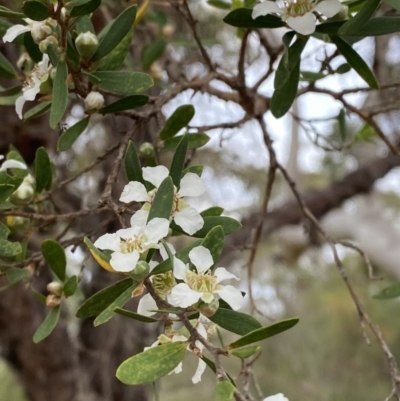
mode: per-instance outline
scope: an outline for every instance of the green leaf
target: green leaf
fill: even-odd
[[[104,310],[122,294],[129,288],[133,285],[133,279],[127,278],[105,288],[93,295],[89,298],[81,305],[76,314],[77,318],[86,318],[98,315]]]
[[[148,218],[148,222],[155,218],[162,218],[169,219],[171,214],[174,200],[174,185],[172,181],[171,177],[166,177],[157,190],[157,191],[150,209]]]
[[[95,11],[101,4],[101,0],[92,0],[88,2],[79,6],[74,7],[71,11],[70,15],[72,16],[70,17],[75,17],[87,15]]]
[[[81,33],[90,32],[94,34],[96,34],[93,25],[89,16],[85,15],[78,18],[75,25],[77,36]]]
[[[232,218],[223,216],[207,216],[202,219],[204,219],[204,225],[202,229],[191,236],[193,237],[200,238],[204,238],[208,233],[211,229],[217,226],[222,226],[223,229],[226,236],[238,230],[242,225],[236,220]],[[176,231],[180,233],[185,234],[183,230],[173,222],[171,224],[171,228]]]
[[[89,79],[93,82],[93,77],[102,82],[97,82],[97,86],[102,89],[115,93],[126,94],[132,94],[143,91],[153,86],[153,80],[149,75],[137,72],[119,71],[100,71],[92,73]]]
[[[158,320],[153,318],[138,314],[129,310],[124,309],[117,307],[114,311],[115,311],[115,313],[128,317],[135,320],[147,323],[151,323],[158,322]]]
[[[8,235],[9,235],[10,231],[6,225],[0,222],[0,239],[7,239]]]
[[[5,78],[13,78],[17,76],[17,74],[13,66],[8,60],[1,52],[0,55],[0,77]]]
[[[249,347],[245,347],[233,350],[230,353],[235,356],[241,359],[245,359],[259,352],[261,348],[260,346],[247,346]]]
[[[203,133],[187,133],[188,139],[188,149],[195,149],[200,147],[204,145],[209,142],[210,138],[207,134]],[[176,136],[165,141],[164,143],[163,150],[171,150],[176,149],[182,137],[180,136]]]
[[[159,137],[161,140],[165,140],[171,138],[177,134],[178,134],[181,129],[187,126],[194,116],[195,110],[192,105],[182,105],[176,109],[172,115],[167,120],[165,125],[160,133]]]
[[[78,277],[74,275],[73,275],[66,281],[63,287],[63,292],[66,297],[72,296],[75,293],[78,286]]]
[[[257,342],[276,335],[287,330],[291,328],[297,324],[299,320],[298,318],[293,318],[285,320],[276,323],[269,326],[260,328],[249,333],[244,336],[236,341],[229,344],[227,348],[230,349],[240,348],[240,347]]]
[[[115,19],[105,35],[102,41],[100,42],[99,47],[92,59],[94,61],[99,60],[104,57],[112,51],[124,38],[131,29],[135,20],[136,16],[137,7],[138,6],[134,5],[127,8]]]
[[[38,343],[50,335],[56,326],[59,319],[60,313],[60,306],[56,306],[58,307],[53,308],[50,312],[46,318],[39,327],[34,334],[33,339],[34,343]]]
[[[145,70],[149,68],[153,63],[161,57],[165,49],[167,43],[162,37],[158,38],[153,42],[149,45],[144,47],[141,54],[141,58],[142,68]]]
[[[362,37],[367,36],[379,36],[391,34],[400,32],[400,17],[378,17],[372,19],[365,24],[354,36],[358,36]]]
[[[288,79],[283,86],[275,90],[272,97],[271,102],[271,111],[275,118],[279,118],[285,115],[290,108],[297,95],[297,90],[299,81],[300,67],[300,60],[294,69],[292,70]]]
[[[200,178],[203,172],[204,167],[200,165],[194,165],[196,166],[191,166],[182,171],[182,177],[189,172],[191,172],[198,175]]]
[[[188,146],[188,136],[186,133],[181,139],[178,146],[173,158],[171,165],[170,171],[170,175],[174,184],[177,188],[179,190],[181,178],[182,173],[186,158],[186,154]]]
[[[317,25],[316,28],[315,33],[324,34],[334,35],[338,33],[339,28],[346,22],[344,21],[333,21],[335,22],[330,22]]]
[[[346,141],[347,134],[346,129],[346,119],[345,110],[346,109],[342,108],[339,113],[337,118],[338,118],[339,131],[340,137],[343,143]]]
[[[210,250],[214,263],[217,263],[222,253],[224,242],[225,236],[223,228],[220,226],[216,226],[209,231],[203,240],[201,245]]]
[[[67,79],[68,71],[67,66],[65,60],[60,60],[57,66],[54,82],[53,84],[52,101],[50,116],[50,127],[54,129],[58,124],[63,116],[67,106],[68,96],[68,90]]]
[[[229,401],[233,400],[234,394],[234,393],[236,389],[234,385],[228,381],[221,381],[217,383],[215,401]]]
[[[88,116],[81,120],[66,130],[60,137],[58,141],[57,150],[60,151],[65,151],[70,149],[73,144],[88,126],[90,118],[90,116]]]
[[[337,47],[338,51],[342,54],[348,63],[372,89],[379,89],[379,85],[373,73],[365,62],[357,52],[353,49],[351,45],[341,38],[337,36],[332,35],[330,37],[332,41]]]
[[[0,17],[11,18],[15,18],[20,19],[25,18],[25,14],[13,11],[4,6],[0,6]],[[2,35],[0,35],[0,36],[4,36]]]
[[[142,174],[142,170],[140,162],[135,145],[131,140],[129,142],[127,149],[124,160],[125,170],[129,181],[136,181],[140,182],[144,184],[145,183]]]
[[[133,282],[133,284],[127,289],[106,308],[97,316],[94,322],[94,326],[96,327],[105,323],[109,321],[115,314],[115,308],[122,308],[132,297],[132,291],[140,284],[137,282]]]
[[[373,298],[383,300],[396,298],[400,297],[400,283],[396,283],[396,284],[390,286],[382,290],[378,293],[373,296]]]
[[[88,248],[91,254],[101,267],[108,271],[113,273],[117,273],[112,267],[109,262],[110,262],[111,257],[108,255],[102,252],[94,246],[92,242],[86,237],[84,237],[84,242],[85,244]]]
[[[7,240],[3,239],[0,239],[0,257],[13,257],[21,253],[22,252],[22,248],[20,243],[16,242],[11,242]]]
[[[91,1],[92,0],[74,0],[70,1],[65,5],[69,8],[71,8],[85,4]]]
[[[116,375],[119,380],[125,384],[132,385],[151,383],[166,375],[176,368],[185,356],[187,344],[184,342],[173,342],[154,347],[149,349],[126,360],[118,367]]]
[[[35,106],[28,110],[23,116],[23,120],[26,121],[36,118],[42,115],[48,111],[51,107],[51,101],[45,101],[39,103]]]
[[[10,184],[0,184],[0,203],[4,202],[17,188],[14,185]]]
[[[225,329],[236,334],[241,335],[245,335],[255,330],[262,328],[261,323],[253,317],[247,314],[235,311],[229,309],[225,309],[220,307],[214,315],[209,318],[212,322]]]
[[[347,63],[343,63],[336,69],[335,73],[342,74],[344,74],[350,71],[351,70],[351,66]]]
[[[313,82],[315,82],[322,79],[327,77],[328,76],[324,73],[320,72],[304,71],[300,71],[300,81]]]
[[[12,268],[7,270],[6,274],[8,281],[12,284],[16,284],[30,277],[31,275],[30,271],[25,268]]]
[[[251,15],[253,10],[248,8],[239,8],[229,13],[223,20],[226,23],[235,27],[242,28],[277,28],[287,26],[280,18],[270,15],[263,16],[253,19]]]
[[[202,217],[213,216],[219,216],[223,213],[224,209],[220,207],[216,206],[215,207],[211,207],[207,209],[200,213],[200,214]]]
[[[397,0],[383,0],[393,8],[398,11],[400,11],[400,2]]]
[[[122,111],[134,109],[140,107],[144,105],[149,101],[149,97],[145,95],[132,95],[121,99],[107,106],[106,106],[99,110],[99,113],[104,114],[114,113]]]
[[[30,32],[26,32],[24,35],[23,41],[25,48],[32,60],[36,63],[40,62],[42,60],[43,54],[40,50],[39,47],[34,41]]]
[[[211,6],[213,6],[219,9],[228,10],[231,8],[231,4],[223,1],[221,0],[208,0],[207,3],[208,4]]]
[[[338,33],[342,36],[344,36],[350,33],[357,33],[371,18],[381,3],[381,0],[367,0],[362,8],[354,17],[349,20],[339,29]]]
[[[46,240],[42,243],[41,250],[46,262],[49,266],[53,272],[61,281],[65,281],[66,263],[66,259],[65,252],[62,246],[56,241],[50,239]]]
[[[51,17],[51,14],[49,8],[43,2],[37,1],[25,1],[22,6],[22,9],[25,15],[29,18],[35,21],[41,21],[45,20],[50,17]]]
[[[19,86],[12,87],[8,89],[0,91],[0,96],[5,96],[20,95],[22,91],[22,86],[19,85]]]
[[[45,188],[48,183],[52,177],[51,165],[49,157],[46,151],[43,147],[37,148],[35,159],[35,167],[36,189],[36,193],[41,193]]]

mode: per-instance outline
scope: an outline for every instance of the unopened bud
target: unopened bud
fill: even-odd
[[[35,43],[39,44],[42,41],[49,36],[53,34],[53,30],[57,25],[56,21],[52,20],[53,19],[49,19],[45,21],[35,22],[32,23],[31,34],[33,39]]]
[[[154,156],[154,147],[151,143],[147,142],[144,142],[139,148],[139,153],[140,157],[145,158],[150,158]]]
[[[104,104],[104,98],[102,94],[96,91],[91,91],[87,96],[84,101],[84,104],[87,111],[93,111],[98,110],[102,108]]]
[[[48,53],[48,47],[50,46],[54,46],[54,47],[58,53],[58,49],[59,51],[58,41],[56,37],[52,35],[50,35],[39,43],[39,48],[42,53]]]
[[[60,305],[61,299],[61,298],[55,295],[48,295],[46,298],[46,306],[51,307],[49,308],[54,308]]]
[[[56,295],[54,296],[60,297],[62,294],[63,287],[62,284],[56,281],[52,281],[54,282],[50,282],[47,286],[47,291],[52,295]]]
[[[129,275],[134,279],[138,281],[141,281],[145,279],[149,273],[150,269],[149,265],[147,262],[143,261],[139,261],[136,266],[130,273]]]
[[[11,197],[11,201],[17,204],[27,204],[33,199],[35,192],[33,185],[34,185],[35,181],[32,175],[28,174],[24,179],[20,186],[17,189],[12,195]]]
[[[161,80],[162,78],[162,70],[163,72],[161,65],[157,62],[153,62],[155,63],[152,63],[149,69],[150,74],[153,79],[157,80]]]
[[[214,298],[210,303],[207,303],[201,302],[197,308],[204,316],[209,317],[213,316],[217,311],[219,307],[219,302],[218,300]]]
[[[83,60],[90,60],[91,58],[96,52],[98,48],[99,44],[98,40],[95,34],[94,34],[89,31],[88,32],[80,33],[77,38],[75,42],[76,49]]]
[[[163,36],[167,37],[171,37],[174,33],[175,32],[175,28],[174,25],[170,24],[166,24],[162,29],[162,32]]]

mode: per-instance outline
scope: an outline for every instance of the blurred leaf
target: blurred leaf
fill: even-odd
[[[229,10],[231,8],[231,4],[221,0],[208,0],[207,3],[208,4],[211,6],[215,7],[219,9],[225,10]]]
[[[25,48],[32,60],[36,63],[40,62],[42,60],[43,54],[40,50],[38,45],[34,42],[32,36],[30,32],[26,32],[23,36],[23,40]]]
[[[362,8],[354,17],[349,20],[339,29],[338,33],[343,36],[344,36],[350,33],[357,33],[371,18],[381,3],[381,0],[366,0],[366,1]]]
[[[195,110],[192,105],[182,105],[176,109],[172,115],[168,118],[163,128],[160,133],[159,137],[161,140],[165,140],[171,138],[177,134],[178,134],[181,129],[187,126],[194,116]]]
[[[286,26],[286,24],[278,17],[270,15],[263,16],[253,19],[251,15],[253,10],[248,8],[239,8],[229,13],[223,20],[226,23],[235,27],[244,28],[277,28]]]
[[[22,86],[18,85],[20,86],[17,86],[10,88],[9,89],[0,91],[0,96],[8,96],[17,95],[21,94],[22,90]]]
[[[0,239],[6,239],[8,236],[10,232],[9,228],[4,224],[0,222]]]
[[[372,140],[376,135],[376,131],[369,124],[365,123],[361,129],[355,135],[355,139],[359,141],[371,142]]]
[[[0,17],[11,18],[15,18],[20,19],[25,18],[25,14],[13,11],[4,6],[0,6]],[[0,35],[1,38],[4,35]]]
[[[100,41],[99,47],[92,59],[94,61],[99,60],[104,57],[112,51],[121,42],[131,29],[133,25],[136,16],[137,6],[133,5],[125,9],[113,22],[108,31],[101,42]]]
[[[73,144],[78,138],[85,130],[89,124],[90,116],[87,117],[79,121],[69,128],[59,137],[58,141],[57,150],[60,151],[65,151],[70,149]]]
[[[14,185],[10,184],[0,184],[0,203],[4,202],[17,188]]]
[[[200,165],[194,165],[196,166],[191,166],[182,171],[182,177],[189,172],[191,172],[201,177],[204,167]]]
[[[152,78],[148,75],[143,73],[136,72],[120,71],[101,71],[92,73],[89,78],[92,82],[93,80],[92,76],[102,81],[100,82],[95,82],[98,86],[100,88],[111,92],[123,94],[132,94],[143,91],[153,86],[153,82]]]
[[[212,207],[211,207],[201,212],[200,214],[202,217],[211,216],[219,216],[223,213],[224,209],[220,207],[216,206]]]
[[[245,335],[255,330],[262,328],[261,323],[253,317],[249,315],[244,313],[222,308],[220,307],[214,315],[209,318],[212,322],[225,329],[236,334],[241,335]]]
[[[60,313],[60,306],[56,306],[58,307],[53,308],[50,312],[46,318],[39,327],[34,334],[33,339],[34,343],[38,343],[50,335],[56,326],[59,319]]]
[[[108,271],[113,273],[117,273],[112,267],[109,262],[110,262],[110,257],[109,257],[105,254],[96,248],[90,240],[86,237],[84,237],[84,242],[93,257],[101,267]]]
[[[51,14],[49,8],[43,2],[37,1],[25,1],[22,6],[22,9],[25,15],[29,18],[35,21],[41,21],[45,20],[50,17],[51,17]]]
[[[251,344],[255,342],[261,341],[267,338],[274,336],[291,328],[297,324],[299,320],[298,318],[292,318],[290,319],[284,320],[276,323],[269,326],[258,329],[247,334],[238,340],[228,345],[227,349],[232,349],[239,348],[246,345]]]
[[[89,1],[84,4],[77,6],[72,9],[70,13],[71,17],[75,17],[87,15],[95,11],[101,4],[101,0],[93,0]]]
[[[0,239],[0,257],[13,257],[21,253],[22,252],[22,248],[20,243],[18,242],[11,242],[7,240],[3,239]]]
[[[357,52],[353,49],[351,45],[341,38],[337,36],[332,35],[330,37],[332,41],[337,47],[338,51],[342,54],[348,63],[365,81],[371,88],[375,89],[379,89],[379,85],[373,73],[365,62]]]
[[[98,315],[103,311],[122,294],[129,288],[133,285],[133,279],[127,278],[105,288],[93,295],[84,302],[79,308],[76,313],[77,318],[86,318]]]
[[[37,148],[35,159],[35,167],[36,189],[36,193],[41,193],[45,188],[48,183],[52,177],[52,173],[50,160],[48,155],[46,151],[43,147]]]
[[[118,307],[115,309],[115,313],[128,317],[135,320],[147,323],[151,323],[158,322],[158,320],[147,316],[141,315],[137,313],[130,311],[131,310],[122,309]]]
[[[300,80],[302,81],[311,82],[315,82],[326,77],[327,77],[327,75],[321,72],[302,71],[300,71]]]
[[[379,36],[391,34],[395,33],[400,32],[400,17],[377,17],[370,20],[358,31],[353,35],[362,37],[367,36]]]
[[[67,79],[68,71],[67,66],[65,60],[60,60],[57,66],[53,85],[52,98],[52,102],[50,114],[50,127],[54,129],[58,124],[62,118],[66,109],[67,105],[68,97],[68,88]]]
[[[149,213],[148,220],[146,221],[150,222],[154,218],[164,218],[169,220],[171,213],[173,205],[174,199],[174,185],[172,181],[171,177],[166,177],[160,185],[153,200]]]
[[[66,281],[63,287],[63,292],[66,297],[72,296],[75,293],[78,286],[78,277],[74,275],[73,275]]]
[[[203,133],[187,133],[188,139],[188,149],[195,149],[200,147],[204,145],[209,142],[210,138],[207,134]],[[175,137],[165,140],[164,143],[163,150],[171,150],[175,149],[178,145],[182,137],[180,136],[175,136]]]
[[[107,106],[106,106],[99,110],[99,113],[104,114],[114,113],[122,111],[129,110],[140,107],[148,103],[149,97],[145,95],[132,95],[121,99]]]
[[[151,383],[168,374],[175,369],[185,356],[187,344],[184,342],[171,342],[151,348],[130,358],[125,361],[118,367],[116,375],[119,380],[125,384],[132,385]]]
[[[229,353],[241,359],[245,359],[257,353],[261,350],[261,347],[259,346],[247,346],[249,347],[245,347],[233,350]]]
[[[390,5],[390,6],[398,11],[400,11],[400,2],[397,0],[384,0],[386,3]]]
[[[343,143],[347,142],[346,141],[347,136],[346,127],[346,119],[345,110],[346,109],[342,108],[339,113],[337,118],[338,118],[339,131],[340,137]]]
[[[231,383],[227,381],[221,381],[217,383],[215,401],[229,401],[233,400],[235,390],[236,390],[235,386]]]
[[[144,184],[144,180],[142,174],[142,170],[138,154],[135,146],[133,142],[129,141],[128,147],[125,155],[124,162],[126,174],[129,181],[136,181],[140,182]]]
[[[28,121],[44,114],[51,108],[51,101],[44,101],[46,102],[41,102],[27,111],[23,116],[23,121]]]
[[[142,68],[145,70],[149,69],[150,66],[157,60],[161,57],[165,49],[167,43],[166,42],[162,37],[160,37],[150,44],[144,47],[141,54],[141,58]]]
[[[76,32],[77,32],[77,36],[81,33],[90,32],[94,34],[96,33],[90,18],[87,14],[78,18],[75,24]]]
[[[218,261],[221,255],[224,246],[224,242],[225,236],[223,228],[220,226],[216,226],[210,230],[206,236],[203,240],[201,244],[203,246],[209,250],[212,256],[215,265]]]
[[[337,68],[335,72],[339,74],[344,74],[350,71],[351,70],[351,66],[347,63],[344,63],[342,64]]]
[[[56,241],[50,239],[43,241],[41,248],[44,257],[46,262],[49,266],[53,272],[61,281],[65,281],[66,265],[66,259],[65,252],[62,246]]]
[[[1,52],[0,55],[0,77],[3,78],[13,78],[17,76],[17,74],[13,66],[8,60]]]
[[[16,284],[30,277],[31,275],[30,271],[25,268],[11,268],[6,271],[6,275],[8,280],[11,284]]]
[[[391,299],[400,297],[400,284],[396,282],[396,284],[390,286],[382,290],[378,293],[373,296],[373,298],[383,300]]]
[[[171,164],[170,173],[173,183],[179,191],[180,185],[181,177],[186,158],[186,156],[188,145],[188,136],[186,133],[180,140],[179,144],[175,153]]]

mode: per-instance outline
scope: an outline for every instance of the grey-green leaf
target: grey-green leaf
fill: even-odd
[[[56,71],[53,85],[52,98],[52,102],[50,116],[50,127],[54,129],[58,124],[63,116],[67,106],[68,96],[68,90],[67,79],[68,71],[66,61],[61,59],[58,63]]]
[[[188,146],[188,134],[185,134],[181,139],[174,155],[171,165],[170,171],[170,175],[174,184],[177,188],[179,190],[181,178],[182,173],[186,158],[186,154]]]
[[[222,226],[216,226],[210,230],[206,236],[203,240],[201,245],[208,249],[212,256],[214,263],[217,263],[222,253],[223,248],[224,244],[225,235]]]
[[[104,114],[114,113],[122,111],[129,110],[140,107],[144,105],[149,101],[149,97],[145,95],[132,95],[121,99],[107,106],[106,106],[99,110],[99,113]]]
[[[32,119],[40,116],[47,112],[51,107],[51,101],[45,101],[39,103],[35,106],[30,109],[23,115],[23,119],[24,121],[28,121]]]
[[[208,318],[213,322],[219,326],[229,331],[239,335],[245,335],[255,330],[262,328],[261,323],[253,317],[249,315],[244,313],[222,308],[220,307],[214,315]]]
[[[50,17],[51,15],[49,8],[43,2],[39,1],[25,1],[22,6],[22,9],[25,15],[29,18],[35,21],[42,21]]]
[[[149,222],[154,218],[160,218],[169,219],[171,214],[172,209],[174,200],[174,185],[172,181],[171,177],[167,177],[160,185],[155,196],[149,212],[148,221]]]
[[[348,21],[339,29],[338,33],[342,36],[344,36],[350,33],[357,33],[371,18],[381,3],[381,0],[367,0],[361,10],[352,18]]]
[[[8,280],[11,284],[16,284],[30,277],[32,275],[31,274],[28,269],[24,268],[11,268],[6,271],[6,276]]]
[[[60,306],[56,306],[58,307],[53,308],[46,318],[39,327],[34,334],[33,339],[34,343],[38,343],[40,342],[50,335],[56,326],[59,319],[60,313]]]
[[[20,243],[16,242],[11,242],[7,240],[3,239],[0,239],[0,257],[13,257],[21,253],[22,252],[22,248]]]
[[[88,126],[90,118],[88,115],[87,117],[79,121],[65,131],[60,137],[58,141],[57,150],[60,151],[65,151],[70,149],[73,144]]]
[[[151,323],[158,322],[158,320],[147,316],[141,315],[132,311],[124,309],[118,307],[114,309],[115,313],[128,317],[135,320],[147,323]]]
[[[63,287],[63,291],[65,296],[68,297],[74,295],[78,286],[78,277],[74,275],[73,275],[66,281]]]
[[[77,6],[72,9],[70,13],[71,17],[77,17],[87,15],[95,11],[101,4],[101,0],[92,0],[84,4]]]
[[[35,167],[36,189],[37,193],[41,193],[45,188],[51,179],[52,177],[51,165],[49,157],[46,151],[43,147],[39,147],[36,152],[35,163],[34,162]]]
[[[210,138],[207,134],[203,133],[188,133],[188,149],[196,149],[204,145],[209,142]],[[163,151],[164,150],[172,150],[176,149],[181,139],[181,136],[176,136],[174,137],[164,141]]]
[[[65,252],[62,246],[56,241],[50,239],[43,242],[41,247],[42,253],[47,263],[53,272],[61,281],[65,281],[66,263],[66,259]]]
[[[129,181],[136,181],[140,182],[144,184],[145,183],[143,179],[142,173],[142,169],[135,145],[132,141],[129,141],[128,147],[125,156],[124,160],[125,170]]]
[[[93,82],[93,77],[101,82],[95,82],[99,88],[115,93],[126,94],[128,95],[143,91],[153,86],[153,79],[147,74],[137,72],[119,71],[99,71],[97,72],[93,72],[89,78]]]
[[[400,283],[396,283],[396,284],[390,286],[382,290],[378,293],[373,296],[373,298],[383,300],[391,299],[400,297]]]
[[[16,77],[17,74],[13,66],[8,60],[1,52],[0,55],[0,77],[5,78],[12,78]]]
[[[159,136],[161,140],[165,140],[171,138],[177,134],[178,134],[181,129],[187,126],[194,116],[195,110],[192,105],[182,105],[175,110],[173,114],[169,117]]]
[[[160,37],[147,46],[143,48],[143,50],[141,56],[141,60],[142,66],[144,70],[148,69],[153,63],[161,57],[165,49],[167,43],[164,39]]]
[[[279,18],[271,15],[261,16],[255,19],[252,18],[252,9],[246,8],[239,8],[229,13],[223,20],[226,23],[235,27],[244,28],[275,28],[284,27],[285,23]]]
[[[222,381],[217,383],[215,401],[229,401],[233,400],[234,394],[236,388],[235,387],[231,382],[227,381]]]

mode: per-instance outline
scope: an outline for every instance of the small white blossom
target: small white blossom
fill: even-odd
[[[33,40],[38,44],[48,36],[52,34],[56,24],[54,20],[50,18],[44,21],[34,21],[28,18],[24,19],[27,25],[18,24],[13,26],[8,29],[3,37],[3,42],[12,42],[15,38],[24,33],[30,31],[32,36]]]
[[[84,101],[85,108],[89,111],[98,110],[102,108],[104,104],[104,98],[102,94],[96,91],[91,91],[87,96]]]
[[[231,306],[233,310],[239,310],[243,303],[243,297],[240,291],[231,285],[223,286],[218,283],[228,279],[239,279],[222,267],[218,267],[213,273],[210,269],[214,262],[211,254],[209,250],[203,246],[199,246],[192,249],[189,254],[189,258],[191,262],[196,268],[196,272],[189,269],[189,265],[184,263],[176,257],[174,259],[174,275],[176,279],[183,280],[183,283],[179,283],[172,289],[168,299],[169,303],[175,306],[185,308],[193,305],[201,300],[207,304],[211,303],[216,299],[221,298]]]
[[[266,1],[255,6],[252,13],[252,18],[255,19],[260,16],[264,16],[268,14],[281,14],[282,20],[286,22],[288,26],[297,32],[304,35],[310,35],[315,31],[316,23],[316,17],[314,13],[317,13],[329,18],[337,14],[341,9],[341,4],[339,0],[324,0],[319,2],[312,0],[283,0],[283,4],[281,7],[273,1]]]
[[[262,401],[289,401],[282,393],[278,393],[278,394],[271,396],[267,397]]]
[[[167,236],[169,228],[169,220],[161,218],[155,218],[146,224],[147,218],[147,213],[139,210],[131,217],[131,228],[119,229],[116,233],[110,234],[106,234],[97,239],[94,244],[97,248],[114,251],[111,256],[110,264],[115,271],[122,272],[129,272],[134,269],[142,254],[146,254],[149,249],[158,249],[160,240]]]
[[[182,228],[187,234],[192,235],[201,229],[204,225],[204,221],[200,214],[183,199],[186,197],[196,197],[202,195],[205,191],[205,185],[201,178],[197,175],[189,172],[181,179],[179,191],[175,191],[173,208],[172,212],[172,216],[176,224]],[[152,201],[156,193],[157,189],[163,181],[169,174],[169,170],[164,166],[159,166],[155,167],[146,167],[142,168],[144,180],[153,184],[156,188],[149,192],[143,184],[136,181],[130,182],[125,186],[120,198],[120,202],[129,203],[134,201],[139,202],[146,202],[142,209],[149,210]]]
[[[21,184],[13,194],[15,197],[22,201],[26,201],[31,200],[33,196],[35,191],[34,187],[35,183],[35,180],[31,174],[27,174],[24,178],[22,183]],[[12,160],[13,162],[17,162],[19,161]],[[7,163],[8,162],[4,162],[3,165]],[[19,163],[24,164],[20,162],[19,162]]]
[[[9,160],[5,160],[2,164],[0,168],[0,171],[5,171],[5,170],[10,168],[27,169],[27,167],[24,163],[17,160],[11,159]],[[4,159],[4,155],[0,155],[0,161]]]

